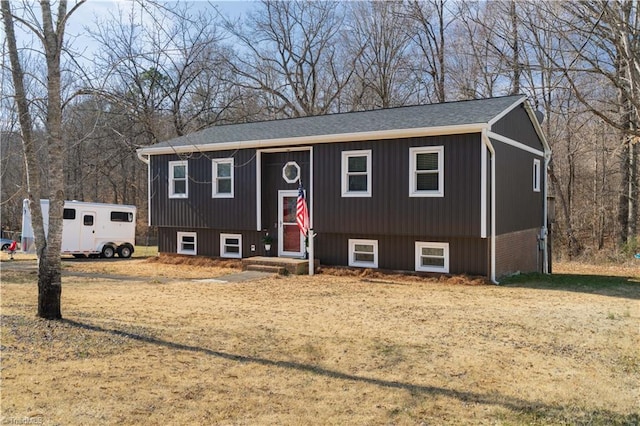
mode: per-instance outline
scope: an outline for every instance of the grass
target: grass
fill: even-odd
[[[476,280],[458,277],[433,279],[366,273],[355,274],[327,269],[320,275],[276,277],[241,283],[203,283],[195,280],[237,272],[238,264],[197,258],[135,259],[117,261],[66,261],[63,282],[63,321],[51,322],[35,319],[36,296],[35,277],[29,270],[8,268],[22,262],[2,263],[1,303],[2,423],[32,418],[45,424],[356,424],[594,424],[638,424],[640,389],[639,321],[640,273],[632,268],[598,273],[572,265],[557,265],[562,276],[517,276],[501,286],[483,285]]]

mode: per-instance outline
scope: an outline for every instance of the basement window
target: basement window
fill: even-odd
[[[449,243],[425,242],[415,242],[415,271],[430,272],[449,273]]]
[[[194,232],[177,232],[177,254],[196,255],[197,253],[197,234]]]
[[[242,234],[220,234],[220,256],[228,258],[242,258]]]
[[[349,266],[371,268],[378,268],[378,240],[371,240],[349,239]]]

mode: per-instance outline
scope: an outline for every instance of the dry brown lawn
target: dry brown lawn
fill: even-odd
[[[633,264],[604,271],[582,270],[575,264],[556,264],[556,271],[577,282],[562,285],[525,278],[503,286],[484,285],[481,280],[461,277],[434,279],[332,270],[313,276],[272,277],[241,283],[197,282],[237,271],[238,264],[200,259],[168,263],[154,259],[64,261],[63,321],[50,322],[36,319],[36,276],[27,259],[2,263],[1,300],[1,413],[3,423],[82,424],[207,424],[243,425],[514,424],[637,424],[640,420],[640,268]]]

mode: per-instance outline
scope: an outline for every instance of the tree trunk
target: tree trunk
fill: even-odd
[[[19,116],[27,171],[30,206],[38,259],[38,316],[47,319],[61,319],[61,263],[60,254],[65,193],[64,188],[64,161],[65,155],[62,132],[62,113],[60,60],[63,48],[64,30],[68,18],[85,0],[78,1],[67,15],[67,0],[59,0],[55,26],[50,1],[41,0],[42,26],[28,26],[43,43],[47,74],[46,83],[47,92],[46,105],[46,146],[43,152],[36,152],[32,134],[33,124],[29,111],[29,104],[24,87],[24,73],[20,64],[13,23],[16,18],[12,14],[9,2],[1,2],[2,11]],[[41,168],[48,170],[49,200],[49,220],[48,233],[45,237],[40,201],[44,182],[39,175]],[[34,16],[34,8],[29,11]]]
[[[520,83],[521,75],[520,58],[519,43],[518,24],[519,18],[517,13],[515,0],[511,0],[510,3],[509,12],[511,20],[511,36],[512,38],[511,43],[512,52],[511,63],[513,74],[513,79],[510,92],[511,95],[516,95],[520,94]]]

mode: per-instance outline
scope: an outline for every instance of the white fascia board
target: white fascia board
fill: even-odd
[[[248,141],[238,141],[204,144],[196,144],[171,147],[150,147],[138,149],[138,156],[148,155],[177,154],[181,153],[200,152],[254,148],[261,149],[291,145],[306,145],[326,143],[379,140],[388,139],[446,135],[455,134],[480,133],[484,129],[489,129],[488,123],[474,123],[461,125],[418,128],[386,130],[382,131],[358,132],[285,138],[252,140]]]
[[[499,134],[489,131],[486,135],[493,140],[501,142],[519,149],[532,153],[541,157],[545,157],[545,152],[536,149],[528,146],[522,143],[509,138]]]
[[[551,149],[546,138],[538,120],[532,108],[528,102],[525,102],[525,110],[529,116],[529,117],[533,124],[535,130],[542,143],[544,150],[545,154],[551,155]]]
[[[501,119],[509,113],[518,106],[524,102],[525,104],[528,102],[525,102],[527,98],[526,96],[523,96],[515,102],[510,106],[504,110],[488,122],[489,126],[491,126]]]

